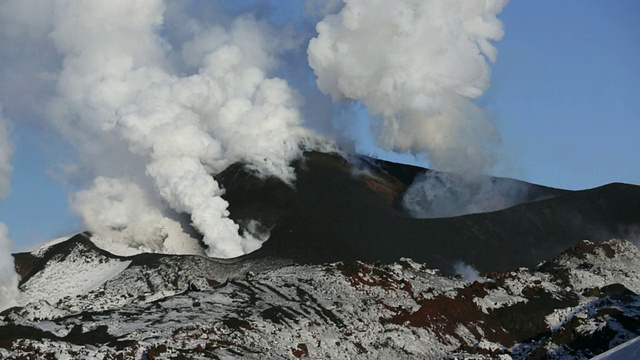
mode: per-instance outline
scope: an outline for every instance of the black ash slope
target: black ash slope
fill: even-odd
[[[501,211],[437,219],[417,219],[407,216],[398,205],[402,195],[414,177],[425,169],[362,158],[357,167],[335,154],[308,153],[296,165],[297,180],[292,187],[274,178],[260,179],[237,164],[215,177],[224,186],[232,218],[243,225],[255,219],[270,229],[270,239],[258,250],[246,258],[260,258],[268,256],[289,258],[299,263],[317,264],[352,259],[367,261],[393,262],[405,256],[450,273],[454,262],[461,261],[474,265],[480,271],[503,271],[525,266],[530,267],[556,255],[584,239],[599,241],[615,237],[625,237],[628,229],[640,225],[640,186],[613,184],[590,190],[570,192],[530,184],[528,202]],[[495,181],[514,181],[506,178]]]

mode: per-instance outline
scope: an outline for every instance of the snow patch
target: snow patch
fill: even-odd
[[[620,345],[608,351],[597,356],[592,358],[591,360],[621,360],[636,359],[640,359],[640,337],[637,337]]]
[[[59,244],[71,238],[71,236],[64,236],[66,237],[62,237],[56,238],[47,242],[46,243],[30,253],[33,255],[42,258],[51,247],[55,245]]]
[[[46,267],[31,278],[22,287],[22,303],[26,304],[41,300],[45,300],[52,303],[66,297],[71,297],[86,293],[97,288],[127,268],[131,262],[105,258],[100,256],[83,254],[77,247],[64,259],[53,260]]]

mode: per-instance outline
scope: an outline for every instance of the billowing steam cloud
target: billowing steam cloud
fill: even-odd
[[[304,95],[314,93],[307,88],[309,71],[298,64],[308,61],[300,55],[311,32],[291,30],[309,23],[277,25],[279,16],[268,15],[274,4],[263,4],[262,18],[245,15],[229,2],[165,2],[161,0],[68,1],[60,0],[6,0],[0,12],[0,50],[8,57],[0,71],[13,85],[0,84],[0,98],[12,103],[12,111],[59,133],[74,147],[79,167],[67,166],[61,168],[72,169],[70,187],[82,188],[70,198],[72,208],[104,245],[119,244],[141,251],[203,254],[219,257],[234,257],[259,248],[264,237],[231,221],[222,190],[212,176],[238,160],[261,176],[276,176],[290,183],[295,182],[291,161],[301,155],[304,148],[317,148],[326,143],[303,126],[302,113],[308,116],[325,100],[306,99],[309,106],[301,109],[302,99],[281,75],[291,65],[291,78]],[[304,5],[311,22],[325,17],[317,26],[318,36],[308,46],[308,60],[317,76],[318,88],[336,101],[361,101],[379,122],[376,132],[380,146],[399,152],[427,153],[433,167],[465,174],[477,173],[491,164],[490,144],[497,138],[492,120],[472,102],[490,86],[487,59],[494,61],[497,54],[490,42],[501,38],[503,29],[496,17],[507,0],[389,1],[307,1]],[[11,86],[19,86],[30,96],[21,98]],[[194,229],[201,234],[206,249],[194,237]]]
[[[456,181],[446,175],[425,174],[413,184],[403,202],[410,213],[418,217],[438,217],[459,215],[478,211],[485,207],[487,198],[498,191],[486,177],[479,176],[493,164],[492,146],[499,140],[492,118],[472,102],[485,92],[489,86],[490,71],[487,61],[495,62],[498,52],[490,42],[500,40],[503,35],[503,27],[497,16],[509,0],[393,1],[377,0],[368,1],[346,0],[344,8],[336,15],[330,15],[317,25],[318,35],[309,45],[309,61],[317,76],[319,88],[338,102],[361,101],[372,115],[381,121],[373,128],[379,145],[388,150],[426,155],[434,168],[463,175]],[[516,199],[505,199],[505,205],[515,203]]]
[[[53,18],[30,16],[14,21],[17,35],[40,34],[40,42],[52,44],[60,65],[47,74],[56,94],[48,100],[44,118],[75,145],[87,172],[75,176],[95,178],[92,184],[71,198],[72,206],[90,230],[104,238],[126,243],[139,250],[187,253],[203,252],[189,234],[191,225],[202,235],[207,255],[219,257],[234,257],[256,249],[263,241],[231,221],[222,190],[211,175],[221,171],[234,162],[241,161],[261,176],[276,176],[288,182],[295,180],[290,162],[301,155],[305,146],[316,146],[318,139],[302,126],[298,97],[285,80],[269,75],[277,68],[279,55],[296,43],[283,33],[278,33],[266,23],[246,15],[221,21],[222,25],[201,23],[195,18],[184,17],[180,5],[171,2],[169,9],[161,0],[82,2],[52,1],[36,5],[51,9]],[[170,10],[174,21],[184,20],[180,25],[180,34],[168,40],[165,20]],[[27,3],[12,2],[11,6],[29,12]],[[187,214],[190,219],[186,224],[181,214]]]
[[[376,131],[378,144],[386,149],[401,152],[426,153],[433,167],[459,173],[479,173],[493,162],[488,144],[495,140],[496,132],[491,119],[473,103],[489,86],[490,71],[486,60],[495,61],[498,52],[489,42],[500,40],[503,35],[502,23],[496,17],[508,0],[394,1],[376,0],[368,1],[346,0],[344,8],[336,15],[330,15],[317,25],[318,36],[311,41],[309,47],[309,61],[318,78],[317,84],[324,93],[331,95],[334,101],[361,101],[372,116],[381,118]]]
[[[156,193],[173,211],[189,214],[193,225],[204,237],[208,256],[234,257],[260,247],[260,241],[247,232],[241,235],[238,225],[228,218],[227,203],[221,197],[223,192],[211,176],[237,161],[246,162],[261,175],[274,175],[290,182],[294,176],[290,161],[301,155],[301,143],[308,134],[302,127],[296,99],[286,81],[265,75],[274,65],[274,55],[287,46],[286,39],[282,41],[265,25],[250,18],[240,18],[234,21],[229,30],[216,26],[205,29],[194,24],[191,29],[193,38],[181,48],[184,62],[198,71],[188,76],[176,75],[168,63],[167,46],[159,35],[164,7],[160,1],[69,3],[58,7],[52,36],[58,50],[65,58],[58,82],[59,97],[51,103],[59,115],[58,120],[70,119],[91,130],[108,132],[126,145],[132,155],[143,159],[144,171]],[[160,222],[149,235],[147,225],[161,216],[151,213],[149,218],[129,217],[112,206],[97,212],[86,211],[95,206],[92,199],[104,205],[105,186],[124,200],[113,204],[129,212],[130,206],[122,206],[132,192],[141,198],[138,203],[145,204],[144,192],[136,188],[135,181],[123,183],[122,179],[98,179],[94,187],[78,195],[74,203],[88,225],[107,224],[118,218],[117,228],[132,232],[130,239],[156,238],[159,232],[163,241],[167,241],[174,223]],[[116,216],[94,220],[91,215],[112,213]]]
[[[0,310],[16,305],[19,297],[18,282],[19,284],[19,276],[15,270],[14,260],[11,254],[11,242],[8,236],[8,229],[4,223],[0,223]]]
[[[525,183],[495,178],[487,176],[466,177],[446,172],[427,172],[416,177],[413,184],[407,190],[402,200],[403,208],[412,216],[418,218],[433,218],[448,217],[501,210],[505,208],[511,207],[523,202],[540,199],[529,195],[529,185]]]
[[[18,287],[19,277],[16,273],[14,264],[14,260],[11,254],[11,242],[8,236],[8,230],[5,224],[0,221],[0,311],[15,304],[19,295]],[[12,149],[9,138],[8,126],[3,114],[1,105],[0,108],[0,201],[10,192],[10,181],[13,170],[10,161]]]
[[[98,245],[116,254],[123,255],[130,255],[139,252],[161,252],[191,254],[203,254],[202,248],[196,240],[184,233],[180,223],[162,213],[163,205],[159,201],[154,204],[149,201],[151,197],[142,190],[137,184],[121,179],[98,177],[94,181],[91,187],[75,194],[72,205],[75,211],[81,215],[87,227],[100,236],[93,239]]]
[[[454,272],[456,275],[461,276],[470,282],[478,282],[482,283],[484,280],[478,271],[470,265],[462,262],[457,262],[453,264]]]

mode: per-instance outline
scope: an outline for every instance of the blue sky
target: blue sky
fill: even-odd
[[[636,0],[613,0],[609,1],[577,0],[554,1],[550,0],[522,1],[513,0],[499,16],[505,24],[506,36],[496,45],[500,53],[497,61],[492,67],[492,88],[477,102],[495,116],[502,140],[498,153],[498,162],[492,174],[512,177],[535,183],[570,189],[589,188],[612,182],[640,183],[640,167],[638,161],[640,150],[640,92],[638,88],[640,81],[640,3]],[[70,188],[50,176],[62,150],[50,144],[56,140],[51,134],[36,127],[32,121],[14,121],[12,140],[16,149],[13,159],[14,173],[12,184],[13,194],[0,205],[0,220],[8,225],[15,250],[20,251],[52,238],[81,230],[81,224],[68,208],[67,198]],[[410,157],[387,154],[373,148],[366,124],[357,133],[359,150],[366,153],[378,153],[383,158],[414,162]]]
[[[561,188],[574,189],[590,188],[612,182],[640,183],[640,143],[637,138],[640,131],[640,67],[640,24],[637,19],[640,14],[640,1],[562,1],[543,0],[539,1],[511,1],[500,16],[505,26],[506,36],[496,45],[500,53],[497,61],[492,67],[492,86],[478,102],[495,116],[500,131],[501,141],[498,163],[493,174]],[[361,151],[374,151],[370,139],[362,140]],[[400,160],[415,161],[409,157],[384,154]]]
[[[501,16],[506,28],[506,36],[498,45],[500,56],[493,68],[492,87],[481,102],[494,113],[499,123],[505,154],[513,158],[509,166],[516,166],[513,172],[505,168],[505,175],[521,177],[529,181],[555,186],[575,189],[592,187],[614,181],[640,183],[640,169],[638,162],[640,147],[637,136],[640,132],[640,91],[636,88],[640,82],[640,25],[637,20],[640,13],[640,3],[635,1],[511,1]]]

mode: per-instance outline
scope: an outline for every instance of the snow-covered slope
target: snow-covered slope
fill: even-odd
[[[102,257],[96,253],[88,253],[84,248],[77,246],[64,256],[60,254],[51,259],[43,270],[38,272],[33,276],[22,287],[22,303],[31,303],[43,300],[54,302],[66,297],[73,297],[87,293],[100,287],[106,282],[120,274],[131,264],[130,260]],[[59,281],[65,278],[69,281]]]
[[[592,358],[592,360],[621,360],[640,359],[640,336],[626,342],[597,356]]]
[[[532,270],[523,268],[517,271],[485,274],[473,284],[462,277],[449,277],[409,259],[390,264],[374,264],[355,261],[344,261],[320,265],[298,265],[284,260],[241,258],[228,262],[196,256],[176,256],[145,254],[129,257],[118,257],[97,248],[83,234],[33,254],[17,256],[17,264],[24,275],[22,305],[0,314],[0,358],[141,358],[156,359],[183,358],[431,358],[589,358],[637,336],[640,330],[640,251],[628,241],[612,240],[597,244],[586,241]]]

